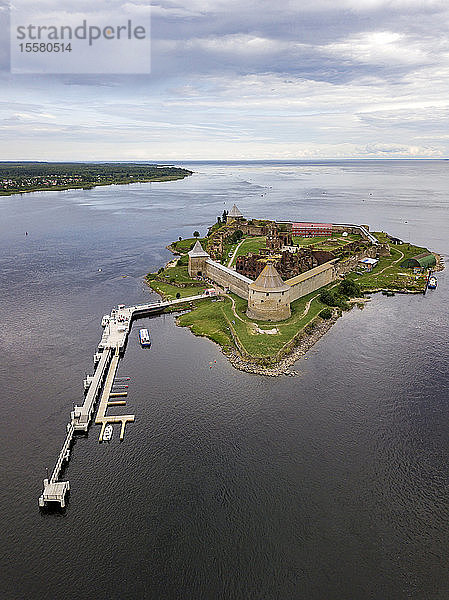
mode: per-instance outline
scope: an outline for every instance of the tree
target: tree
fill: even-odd
[[[333,290],[325,290],[320,294],[319,298],[322,303],[332,307],[334,306],[338,306],[339,304],[339,300]]]
[[[179,299],[181,296],[180,292],[177,292],[176,295],[176,299]]]
[[[223,213],[222,218],[222,222],[225,223],[227,222],[227,214],[228,214],[226,210],[224,210]]]
[[[180,240],[178,241],[182,241],[182,237],[180,235],[178,239]]]
[[[194,237],[197,238],[201,235],[200,234],[198,231],[194,231],[193,234]]]
[[[339,293],[344,296],[351,298],[352,297],[361,297],[362,293],[360,286],[355,282],[349,279],[345,279],[340,283],[339,288]]]
[[[217,218],[217,223],[220,224],[221,224],[221,218],[219,215]]]
[[[321,311],[319,314],[320,317],[327,320],[328,319],[332,318],[332,311],[330,308],[326,308],[322,310]]]

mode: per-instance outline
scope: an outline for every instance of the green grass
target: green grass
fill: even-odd
[[[329,238],[325,237],[314,237],[308,238],[300,236],[292,236],[292,238],[293,244],[305,247],[308,246],[322,242]]]
[[[371,273],[360,275],[353,273],[347,275],[359,283],[363,291],[367,291],[379,289],[401,290],[414,291],[425,291],[426,274],[415,276],[412,269],[401,267],[401,263],[406,259],[427,251],[427,249],[406,243],[407,244],[394,245],[390,246],[391,256],[381,257],[378,264]],[[384,241],[382,235],[376,232],[375,234],[380,241]],[[402,259],[401,252],[405,255]]]
[[[166,299],[176,299],[178,292],[181,298],[201,294],[207,288],[206,284],[197,285],[199,283],[189,277],[187,266],[183,265],[176,265],[178,266],[165,268],[161,273],[149,273],[147,276],[147,281],[152,289],[159,293]],[[171,283],[187,284],[187,287],[179,287]],[[155,277],[163,280],[161,281],[155,280]]]
[[[207,286],[198,286],[178,287],[171,285],[167,283],[163,283],[158,281],[152,281],[148,283],[152,289],[158,293],[160,293],[165,299],[170,300],[176,299],[178,292],[181,298],[198,295],[204,292]]]
[[[192,249],[197,239],[205,249],[206,241],[207,243],[207,238],[200,238],[202,237],[197,238],[191,237],[193,238],[188,238],[176,241],[177,242],[172,242],[171,247],[178,252],[182,254],[187,252]]]
[[[195,335],[207,337],[223,347],[234,347],[234,343],[228,327],[228,323],[223,312],[222,305],[226,303],[231,304],[230,299],[225,299],[224,302],[212,302],[209,300],[201,303],[192,311],[183,315],[178,318],[178,324],[182,326],[189,326]]]
[[[189,326],[196,335],[204,336],[209,338],[223,346],[235,347],[231,333],[232,329],[244,353],[257,359],[272,361],[295,336],[302,331],[310,322],[316,318],[324,306],[317,297],[312,301],[309,312],[303,317],[304,308],[308,302],[317,292],[293,302],[291,308],[292,313],[290,318],[280,323],[250,320],[246,315],[247,301],[232,294],[235,304],[237,313],[241,320],[234,315],[230,298],[217,302],[206,301],[188,313],[179,317],[178,322],[180,326]],[[258,325],[260,329],[270,329],[277,328],[280,333],[273,335],[257,333],[253,323]]]
[[[234,259],[233,260],[232,265],[234,265],[238,256],[243,256],[251,252],[257,254],[260,248],[266,248],[266,236],[259,236],[257,237],[249,237],[245,239],[239,248]]]
[[[292,236],[292,240],[294,244],[304,247],[315,245],[321,250],[333,250],[339,247],[341,247],[353,241],[360,240],[361,236],[358,234],[350,234],[343,239],[341,233],[335,233],[330,236],[321,236],[309,238],[298,236]],[[330,241],[329,246],[325,246],[327,241]]]
[[[161,278],[165,278],[169,284],[173,279],[175,283],[188,283],[194,281],[189,277],[187,266],[177,265],[178,266],[165,268],[163,272],[157,276]]]

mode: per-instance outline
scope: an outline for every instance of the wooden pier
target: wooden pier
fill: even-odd
[[[94,374],[86,377],[87,392],[82,405],[75,405],[73,410],[70,414],[70,421],[67,425],[67,434],[51,476],[43,480],[43,491],[39,499],[39,506],[43,507],[50,502],[56,502],[65,508],[67,492],[71,489],[69,481],[59,481],[60,475],[65,463],[69,461],[73,438],[76,432],[87,432],[91,422],[96,402],[101,393],[101,398],[95,423],[101,425],[99,441],[102,441],[104,430],[107,424],[121,423],[120,439],[123,440],[126,423],[134,421],[135,415],[106,415],[108,406],[125,405],[126,401],[122,400],[110,401],[110,398],[126,397],[127,391],[112,392],[115,378],[120,358],[125,349],[128,336],[134,319],[161,313],[168,306],[201,299],[207,297],[203,294],[170,301],[163,301],[127,307],[122,305],[112,310],[104,327],[104,331],[97,350],[94,356]]]

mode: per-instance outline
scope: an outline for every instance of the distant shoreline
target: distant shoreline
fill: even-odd
[[[46,191],[63,191],[73,189],[89,190],[99,186],[120,185],[129,185],[135,183],[165,182],[183,179],[193,174],[192,170],[171,166],[138,164],[134,163],[31,163],[10,163],[0,162],[0,196],[7,196]]]
[[[138,183],[145,183],[160,182],[173,181],[183,179],[189,175],[185,175],[183,176],[178,176],[155,178],[144,180],[132,180],[128,182],[105,182],[93,184],[91,186],[73,185],[62,186],[42,187],[24,190],[22,191],[12,191],[8,192],[0,191],[0,196],[5,196],[20,195],[37,192],[60,191],[65,191],[75,189],[79,189],[87,191],[98,187],[115,185],[119,186],[124,185],[130,185]]]

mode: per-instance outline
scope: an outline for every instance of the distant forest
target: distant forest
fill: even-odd
[[[166,181],[180,179],[192,174],[191,171],[177,167],[130,163],[105,163],[101,164],[85,163],[16,162],[0,162],[0,195],[8,195],[23,192],[77,188],[89,189],[99,185],[122,184],[155,181]]]

